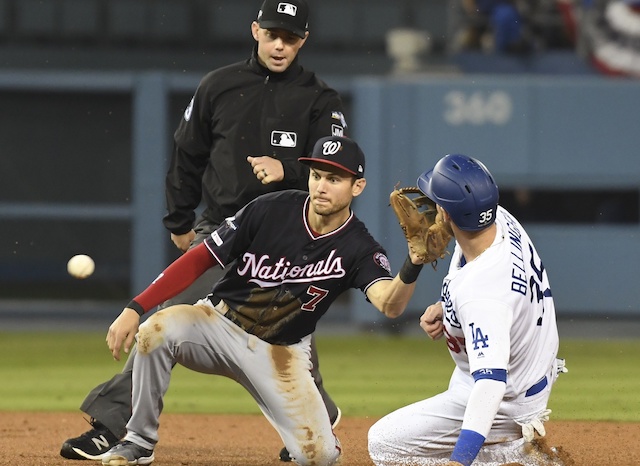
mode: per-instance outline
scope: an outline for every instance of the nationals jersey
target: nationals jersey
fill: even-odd
[[[503,208],[499,206],[496,219],[497,232],[493,244],[475,259],[466,263],[458,244],[456,243],[448,273],[443,282],[442,291],[444,329],[448,347],[457,366],[466,374],[495,369],[507,370],[506,399],[522,394],[547,375],[555,362],[559,343],[554,305],[546,271],[529,237],[519,222]]]
[[[270,343],[290,344],[313,332],[318,321],[337,297],[348,288],[360,288],[365,294],[369,286],[380,280],[392,280],[390,266],[384,250],[367,231],[365,226],[352,212],[346,222],[336,230],[322,235],[314,234],[308,223],[307,211],[311,207],[308,193],[296,189],[262,195],[249,203],[214,232],[205,241],[205,245],[222,267],[236,261],[226,274],[214,287],[212,299],[222,299],[229,307],[226,316],[248,332]]]

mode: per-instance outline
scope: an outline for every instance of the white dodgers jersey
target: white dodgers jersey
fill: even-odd
[[[496,220],[497,232],[493,244],[473,261],[466,263],[457,243],[455,247],[448,273],[443,282],[442,292],[444,329],[448,347],[457,366],[469,376],[478,371],[497,369],[507,370],[506,398],[518,396],[550,372],[555,362],[559,343],[554,305],[549,282],[545,268],[532,242],[520,223],[502,207],[498,207]]]

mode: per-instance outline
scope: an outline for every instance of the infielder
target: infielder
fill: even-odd
[[[520,223],[498,204],[499,192],[493,177],[481,162],[465,155],[447,155],[417,179],[419,189],[436,204],[445,224],[449,225],[456,242],[448,272],[443,281],[440,301],[428,307],[420,319],[421,328],[434,340],[444,337],[456,366],[446,391],[433,397],[399,409],[385,416],[371,427],[368,437],[369,456],[377,466],[400,465],[442,465],[453,466],[519,464],[526,466],[560,464],[543,456],[537,449],[526,448],[525,443],[532,440],[536,431],[541,435],[545,434],[543,423],[549,416],[547,405],[552,386],[559,372],[564,372],[564,361],[556,358],[559,344],[553,298],[546,270],[531,240]]]
[[[344,137],[330,136],[318,140],[311,155],[299,159],[310,166],[309,191],[290,190],[266,194],[249,203],[199,245],[179,258],[125,308],[109,329],[106,342],[117,360],[123,345],[127,351],[137,333],[138,354],[133,365],[133,410],[124,439],[102,457],[103,465],[146,465],[153,461],[163,397],[169,385],[172,367],[177,363],[199,372],[226,376],[238,382],[252,395],[267,418],[280,435],[294,462],[300,465],[332,466],[340,456],[341,446],[333,432],[330,419],[310,370],[310,340],[318,321],[341,293],[350,288],[360,288],[371,303],[389,318],[402,314],[413,292],[421,261],[410,254],[397,277],[392,278],[386,254],[350,209],[352,199],[364,190],[364,155],[356,143]],[[229,262],[234,264],[214,287],[212,293],[194,305],[176,305],[157,312],[138,328],[141,315],[182,290],[208,269],[215,266],[225,267]]]
[[[256,44],[250,58],[212,71],[203,77],[175,132],[173,150],[166,179],[167,214],[163,221],[177,247],[183,252],[199,244],[230,216],[259,195],[279,190],[307,188],[308,168],[297,161],[298,157],[309,154],[318,138],[330,135],[348,135],[343,103],[338,93],[299,62],[299,53],[309,36],[308,25],[309,8],[306,0],[263,0],[250,29]],[[122,372],[92,389],[81,405],[81,410],[91,416],[92,428],[81,435],[64,441],[59,454],[66,458],[99,460],[125,433],[125,427],[131,412],[131,371],[136,352],[134,347]],[[211,290],[211,285],[224,275],[220,268],[212,268],[187,289],[163,305],[195,302]],[[340,411],[324,388],[315,345],[312,338],[313,375],[334,425],[339,421]],[[279,457],[286,462],[290,457],[284,448]],[[205,208],[197,219],[195,212],[201,203]]]

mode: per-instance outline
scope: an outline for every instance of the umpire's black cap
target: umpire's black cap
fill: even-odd
[[[310,157],[300,157],[298,160],[308,165],[315,163],[325,163],[342,169],[360,178],[364,177],[365,159],[363,152],[356,142],[348,138],[339,136],[329,136],[319,139],[315,144],[312,153]]]
[[[305,34],[308,30],[308,23],[309,9],[305,0],[288,0],[284,1],[278,0],[265,0],[262,5],[258,14],[257,21],[261,28],[266,29],[283,29],[291,32],[299,37],[304,38]]]

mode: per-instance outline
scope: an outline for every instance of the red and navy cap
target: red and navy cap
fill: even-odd
[[[258,14],[257,21],[260,27],[264,29],[284,29],[304,39],[305,34],[308,30],[308,19],[309,11],[308,6],[305,0],[289,0],[285,1],[275,0],[265,0],[262,5]]]
[[[311,156],[307,157],[300,157],[298,160],[308,165],[315,163],[322,163],[334,166],[346,171],[361,179],[364,175],[365,163],[365,158],[363,152],[356,142],[348,138],[339,136],[327,136],[318,140],[314,146]]]

